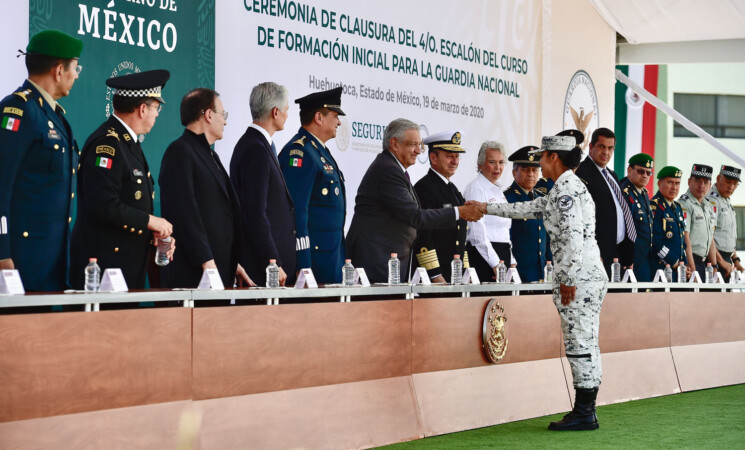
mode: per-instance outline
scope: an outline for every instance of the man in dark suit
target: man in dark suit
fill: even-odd
[[[249,100],[253,122],[235,146],[230,165],[231,179],[238,195],[243,213],[243,243],[241,255],[241,263],[251,278],[261,286],[266,284],[266,267],[271,259],[275,259],[280,269],[279,285],[294,284],[296,269],[296,239],[294,206],[278,161],[276,147],[272,140],[272,134],[283,129],[288,116],[288,93],[285,87],[272,82],[264,82],[253,88]]]
[[[582,161],[575,174],[584,180],[595,204],[596,210],[596,237],[604,267],[609,277],[611,265],[614,258],[618,258],[622,267],[627,267],[633,265],[634,251],[634,242],[636,238],[636,232],[634,222],[630,210],[621,190],[616,173],[606,166],[611,162],[615,145],[615,134],[607,128],[598,128],[593,132],[589,147],[589,156]]]
[[[72,131],[57,100],[68,95],[81,69],[77,62],[83,48],[83,42],[57,30],[47,30],[33,35],[26,49],[25,62],[29,77],[14,93],[5,97],[0,104],[2,112],[0,131],[0,269],[18,269],[26,291],[61,291],[69,286],[70,217],[75,195],[75,175],[79,153]],[[83,272],[73,273],[73,277],[82,279]]]
[[[383,135],[383,150],[375,159],[366,172],[357,191],[355,211],[347,238],[348,251],[354,265],[365,268],[371,282],[386,282],[388,278],[387,263],[392,253],[397,253],[401,263],[401,281],[408,280],[411,247],[417,235],[417,230],[454,228],[459,218],[475,222],[483,216],[476,205],[472,205],[434,209],[422,209],[406,169],[415,163],[422,150],[422,142],[418,124],[405,119],[396,119],[389,124]]]
[[[146,270],[152,241],[156,246],[159,239],[169,237],[173,231],[171,223],[152,214],[154,194],[152,177],[137,135],[150,133],[163,103],[161,91],[171,74],[165,70],[152,70],[107,79],[106,84],[114,90],[113,104],[114,114],[89,136],[83,148],[78,175],[79,196],[76,222],[72,232],[71,273],[82,275],[72,277],[72,284],[77,290],[83,287],[83,271],[90,258],[97,258],[102,271],[108,268],[121,268],[129,289],[144,289],[146,280]],[[170,255],[173,251],[173,240]]]
[[[544,269],[546,262],[552,260],[546,230],[542,219],[513,219],[510,229],[510,241],[512,245],[512,251],[517,262],[517,270],[523,282],[536,282],[544,279]],[[503,192],[508,203],[527,202],[546,195],[538,191],[535,187],[540,175],[539,158],[529,153],[539,148],[534,146],[525,146],[516,151],[507,159],[513,163],[512,173],[514,178],[513,184]]]
[[[211,89],[197,88],[186,94],[182,100],[180,109],[181,121],[186,128],[182,136],[170,144],[163,157],[158,181],[161,189],[161,205],[164,218],[174,225],[174,236],[180,240],[180,250],[176,258],[168,265],[161,269],[163,287],[196,288],[205,269],[216,268],[225,287],[232,287],[237,276],[239,284],[252,284],[238,261],[241,241],[241,212],[239,202],[229,178],[218,156],[211,147],[217,140],[222,139],[227,115],[218,93]]]
[[[423,143],[428,146],[431,167],[427,174],[415,184],[415,190],[423,209],[433,209],[462,206],[466,203],[462,194],[450,180],[458,168],[460,155],[466,151],[460,146],[461,136],[460,131],[446,131],[428,136]],[[451,262],[456,254],[460,255],[465,269],[469,267],[468,255],[466,249],[467,221],[460,218],[454,228],[433,230],[429,229],[419,230],[415,254],[418,264],[426,269],[433,282],[446,283],[451,282]]]

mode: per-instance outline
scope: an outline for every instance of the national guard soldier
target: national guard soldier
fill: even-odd
[[[25,60],[29,78],[13,93],[0,102],[1,117],[0,136],[0,269],[18,269],[26,291],[62,291],[69,285],[69,242],[71,214],[75,192],[75,173],[78,162],[78,148],[64,110],[56,101],[68,95],[82,68],[77,62],[83,47],[82,41],[57,30],[46,30],[33,35],[26,49]]]
[[[651,269],[655,272],[660,269],[664,269],[666,264],[670,265],[674,273],[681,262],[686,265],[687,277],[691,275],[693,269],[688,266],[685,250],[687,245],[684,236],[686,225],[680,204],[675,201],[679,191],[682,172],[678,167],[666,166],[661,169],[658,174],[658,191],[650,202],[650,207],[653,213],[652,250],[658,261]],[[680,283],[687,280],[679,280]]]
[[[704,199],[711,186],[712,167],[700,164],[694,164],[688,181],[689,189],[678,200],[681,206],[686,224],[685,236],[686,242],[686,254],[688,261],[694,261],[695,265],[694,267],[703,281],[705,278],[705,271],[707,260],[716,269],[716,248],[713,237],[716,220],[714,208],[710,202]]]
[[[284,147],[279,155],[279,161],[295,208],[297,269],[312,268],[317,281],[321,283],[341,283],[341,271],[345,257],[344,225],[346,212],[346,201],[343,175],[325,143],[336,136],[337,129],[341,123],[338,116],[345,115],[341,108],[341,87],[329,90],[313,93],[294,101],[300,105],[301,129]]]
[[[551,241],[552,252],[556,260],[555,276],[553,283],[553,300],[560,316],[566,354],[571,370],[576,393],[574,407],[562,420],[550,423],[549,431],[592,430],[599,428],[595,407],[597,395],[602,376],[601,358],[598,341],[600,312],[607,289],[607,276],[603,267],[595,234],[595,205],[585,185],[572,171],[580,164],[582,150],[576,147],[574,138],[570,136],[549,136],[543,138],[541,150],[534,150],[534,154],[540,154],[540,164],[544,175],[556,182],[549,195],[528,202],[512,203],[491,203],[485,205],[487,213],[512,218],[543,218]]]
[[[736,253],[737,231],[736,214],[731,202],[731,197],[740,182],[741,169],[731,166],[723,165],[714,185],[705,199],[712,204],[717,218],[714,234],[714,239],[717,250],[717,261],[720,271],[724,274],[725,281],[729,281],[729,277],[733,269],[733,264],[735,270],[742,271],[743,267]]]
[[[460,155],[466,151],[461,147],[461,133],[455,130],[432,134],[423,140],[423,144],[428,146],[431,167],[427,174],[414,185],[422,209],[434,209],[463,206],[465,202],[462,194],[450,180],[458,168]],[[456,254],[460,255],[464,268],[470,267],[466,249],[467,221],[459,218],[456,223],[455,227],[443,229],[419,229],[418,240],[415,246],[417,260],[420,266],[425,268],[433,282],[448,283],[452,281],[450,264]]]
[[[648,192],[646,186],[654,171],[654,159],[649,155],[640,153],[631,157],[628,162],[627,175],[621,183],[621,188],[635,222],[637,238],[634,244],[634,262],[633,270],[639,282],[648,282],[653,280],[654,276],[653,268],[656,269],[656,263],[657,259],[652,250],[653,215]]]
[[[547,261],[552,260],[546,232],[542,219],[523,219],[513,219],[510,229],[510,239],[512,246],[512,251],[517,262],[517,270],[523,282],[535,282],[543,279],[543,270]],[[540,149],[534,146],[525,146],[516,151],[507,159],[513,163],[513,173],[514,183],[504,192],[505,197],[509,203],[526,202],[545,195],[536,190],[535,186],[540,174],[538,158],[529,152]]]
[[[108,79],[105,83],[114,90],[113,103],[114,113],[89,136],[83,148],[78,179],[80,190],[77,219],[72,235],[73,248],[72,277],[73,286],[80,290],[84,277],[84,268],[90,258],[97,258],[102,271],[108,268],[121,268],[129,289],[144,289],[151,238],[156,238],[153,244],[157,245],[158,239],[169,237],[173,226],[164,219],[152,215],[154,194],[153,180],[138,137],[151,131],[163,103],[161,92],[170,75],[167,70],[152,70]],[[172,257],[174,247],[173,242],[168,256]]]

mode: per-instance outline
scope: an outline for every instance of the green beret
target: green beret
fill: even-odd
[[[649,168],[654,168],[654,159],[650,155],[643,153],[639,153],[634,155],[630,158],[628,162],[630,166],[638,165],[639,166]]]
[[[66,59],[79,58],[82,51],[83,45],[82,40],[73,37],[63,32],[56,30],[44,30],[32,36],[26,49],[26,53],[36,54],[40,54],[62,59]]]
[[[661,179],[669,177],[680,179],[682,175],[682,171],[676,167],[672,166],[666,166],[660,170],[657,176],[657,179]]]

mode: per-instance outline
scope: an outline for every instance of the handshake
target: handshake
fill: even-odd
[[[472,200],[466,202],[464,206],[458,206],[459,213],[459,217],[462,219],[473,222],[480,220],[487,212],[486,203],[484,203]]]

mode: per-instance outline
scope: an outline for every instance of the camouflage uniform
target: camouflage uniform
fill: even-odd
[[[547,196],[528,202],[505,204],[490,203],[487,207],[487,213],[512,218],[543,219],[548,234],[555,263],[555,272],[553,290],[553,299],[561,319],[566,355],[571,365],[575,388],[591,389],[598,387],[601,381],[602,371],[598,341],[600,311],[607,288],[608,279],[602,264],[595,236],[595,205],[584,184],[573,172],[568,170],[560,176]],[[576,287],[575,299],[567,306],[561,305],[560,284]]]

